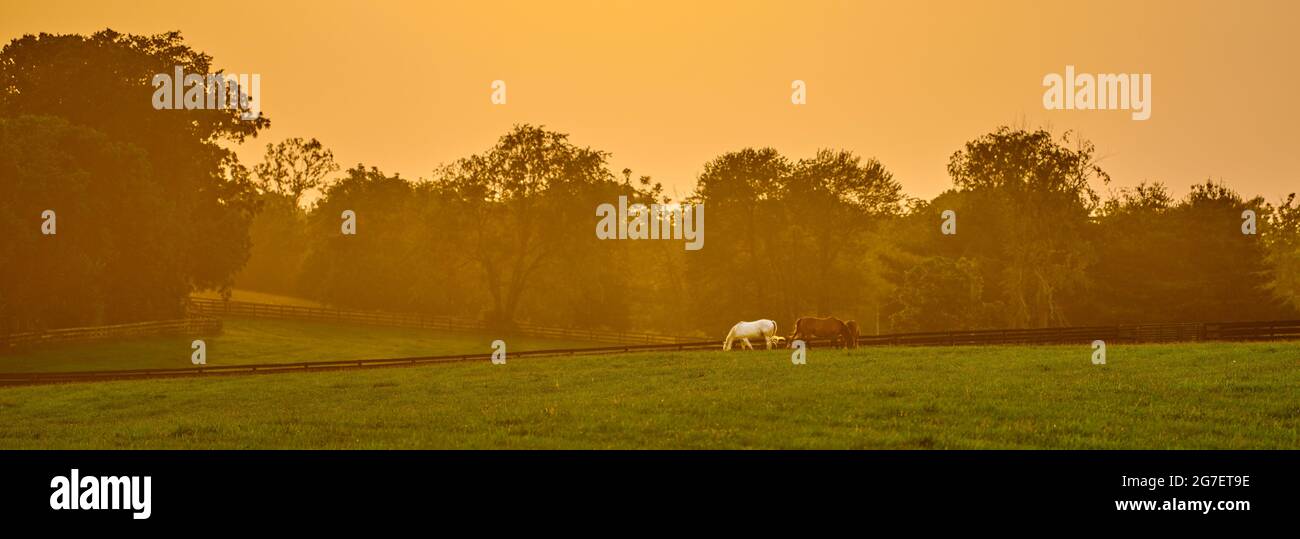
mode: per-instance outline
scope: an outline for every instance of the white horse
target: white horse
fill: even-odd
[[[740,339],[745,348],[752,350],[753,347],[748,338],[764,338],[767,350],[772,348],[773,338],[777,338],[777,325],[775,321],[767,319],[762,319],[756,321],[748,322],[742,321],[733,326],[724,341],[723,350],[732,350],[733,341]]]

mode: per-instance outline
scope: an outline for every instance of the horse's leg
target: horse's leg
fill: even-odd
[[[746,349],[750,350],[754,349],[751,343],[747,337],[746,338],[742,338],[743,343]]]

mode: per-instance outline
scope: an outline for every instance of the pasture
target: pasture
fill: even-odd
[[[512,360],[505,366],[482,362],[350,371],[113,382],[0,388],[0,448],[832,448],[836,449],[997,448],[1160,448],[1251,449],[1300,448],[1300,342],[1200,343],[1109,346],[1107,366],[1092,366],[1090,346],[865,347],[854,350],[810,350],[807,365],[792,366],[787,351],[729,352],[658,352],[600,356]]]
[[[490,343],[496,338],[486,334],[287,320],[226,318],[222,334],[207,337],[159,336],[109,342],[73,344],[36,348],[12,354],[0,354],[0,372],[52,372],[193,367],[190,359],[192,339],[202,338],[207,346],[207,362],[209,366],[240,364],[279,363],[476,353],[491,353]],[[511,337],[509,350],[582,347],[594,345],[578,341],[517,337]]]

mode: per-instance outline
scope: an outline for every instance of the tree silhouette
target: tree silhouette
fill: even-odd
[[[333,152],[327,149],[316,139],[291,138],[276,144],[267,144],[264,160],[253,168],[259,188],[266,192],[282,195],[290,198],[295,206],[301,204],[303,195],[308,191],[322,188],[330,174],[339,170],[339,166],[334,160]]]
[[[80,169],[80,177],[56,176],[47,179],[51,188],[28,192],[24,204],[48,205],[56,192],[80,181],[90,191],[102,192],[111,218],[101,223],[114,238],[114,255],[89,251],[81,266],[106,268],[105,282],[149,279],[153,286],[111,290],[86,312],[101,312],[105,321],[177,316],[190,289],[226,287],[249,255],[248,224],[256,209],[255,190],[233,153],[218,144],[223,141],[239,142],[270,125],[265,117],[241,121],[239,109],[154,110],[152,78],[157,74],[172,74],[177,66],[189,73],[204,75],[211,72],[211,58],[186,46],[178,32],[149,36],[125,35],[107,29],[89,36],[39,34],[15,39],[0,51],[0,117],[14,119],[29,116],[58,117],[70,128],[46,127],[67,132],[80,126],[103,135],[103,144],[75,144],[38,150],[35,144],[24,145],[8,155],[20,160],[0,178],[0,184],[39,166],[41,157],[57,153]],[[146,166],[135,174],[139,181],[122,181],[113,161],[95,158],[104,144],[122,149],[111,153],[135,152]],[[74,236],[91,232],[76,225],[89,217],[72,211],[62,214],[68,227],[59,241],[80,241]],[[22,254],[37,258],[48,245],[33,245]],[[150,256],[124,257],[123,253],[146,251]],[[51,133],[44,141],[57,141],[64,136]],[[63,208],[76,209],[76,202],[62,202]],[[143,198],[162,203],[140,203]]]

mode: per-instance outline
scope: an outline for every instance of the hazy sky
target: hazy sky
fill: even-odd
[[[1300,115],[1297,111],[1300,2],[983,1],[795,2],[640,1],[636,2],[487,1],[351,2],[326,0],[234,2],[0,0],[0,37],[5,41],[26,33],[88,33],[105,28],[142,35],[180,29],[190,45],[213,56],[216,66],[231,73],[261,73],[263,108],[274,125],[240,152],[246,163],[258,160],[264,143],[294,136],[319,137],[346,166],[361,162],[410,177],[427,176],[436,165],[487,148],[514,123],[535,123],[570,134],[573,142],[613,152],[612,169],[651,175],[682,196],[690,190],[705,160],[747,146],[772,146],[795,159],[827,146],[879,158],[914,196],[931,197],[951,185],[944,170],[949,156],[965,142],[1004,124],[1072,129],[1094,142],[1117,187],[1148,180],[1164,181],[1180,196],[1192,182],[1220,178],[1245,195],[1262,194],[1271,201],[1300,188]],[[1042,105],[1044,74],[1062,72],[1071,63],[1082,73],[1151,73],[1152,118],[1135,122],[1126,111],[1047,111]],[[808,83],[808,105],[790,104],[790,84],[797,78]],[[508,83],[508,104],[496,107],[489,99],[494,78]]]

